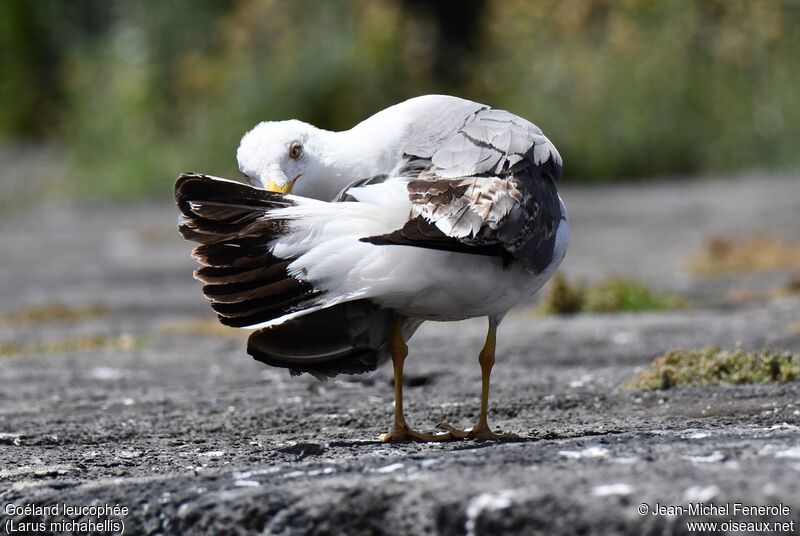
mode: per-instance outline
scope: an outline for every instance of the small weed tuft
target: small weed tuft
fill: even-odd
[[[800,355],[768,349],[760,352],[747,352],[742,350],[726,351],[714,346],[697,349],[679,349],[671,351],[655,359],[649,368],[641,372],[626,385],[623,389],[664,390],[677,387],[728,384],[780,383],[800,380]]]
[[[109,349],[128,350],[145,347],[148,342],[146,338],[123,334],[116,336],[111,336],[99,335],[89,335],[49,341],[42,341],[27,345],[23,345],[11,342],[0,342],[0,357],[15,357],[32,354],[46,354],[61,353],[84,352]]]
[[[695,275],[702,277],[710,277],[737,274],[800,269],[800,246],[769,236],[753,236],[735,240],[725,235],[715,235],[709,239],[703,247],[689,259],[689,270]]]
[[[591,286],[581,282],[570,283],[562,273],[557,273],[553,280],[551,289],[543,305],[543,312],[551,314],[572,314],[582,312],[603,313],[648,311],[677,309],[687,306],[686,301],[677,296],[657,293],[642,283],[618,277],[613,277]]]
[[[85,320],[100,317],[108,314],[108,310],[105,306],[96,304],[82,307],[74,307],[61,303],[45,303],[39,306],[0,315],[0,324],[14,325],[47,323],[52,322],[72,322]]]

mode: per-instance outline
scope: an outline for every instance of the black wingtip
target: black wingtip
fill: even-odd
[[[191,218],[197,216],[192,209],[191,202],[220,203],[230,205],[244,205],[254,208],[262,207],[266,209],[296,205],[297,204],[286,198],[286,194],[267,190],[236,181],[193,172],[181,173],[176,180],[174,187],[174,192],[177,205],[184,215]]]
[[[274,257],[269,249],[269,242],[286,231],[285,221],[269,216],[271,210],[291,206],[295,202],[281,193],[272,192],[238,182],[197,173],[188,172],[180,175],[175,182],[175,198],[182,215],[179,221],[179,231],[185,239],[201,244],[192,253],[202,266],[195,275],[206,283],[203,292],[211,301],[223,324],[240,327],[263,323],[308,305],[309,301],[320,294],[308,283],[297,279],[286,272],[290,260]]]
[[[208,175],[192,172],[184,172],[179,175],[176,180],[174,186],[174,195],[179,206],[181,206],[181,200],[186,196],[188,185],[192,182],[200,182],[213,181],[214,179]]]
[[[551,154],[551,156],[547,162],[546,161],[543,167],[549,172],[550,176],[553,181],[557,181],[561,178],[563,171],[563,164],[561,163]]]

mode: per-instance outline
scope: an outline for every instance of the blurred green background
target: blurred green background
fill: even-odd
[[[798,168],[800,157],[800,2],[772,0],[500,0],[433,2],[418,0],[280,1],[258,0],[153,0],[136,2],[107,0],[5,0],[0,3],[0,142],[13,147],[47,144],[63,151],[67,173],[60,190],[69,196],[122,199],[169,196],[174,177],[184,169],[237,177],[235,150],[242,134],[260,120],[298,118],[328,129],[344,129],[384,107],[415,95],[435,92],[454,94],[511,110],[537,123],[558,146],[565,160],[565,181],[597,181]]]

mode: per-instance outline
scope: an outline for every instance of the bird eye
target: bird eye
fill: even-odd
[[[303,155],[303,146],[298,143],[293,143],[290,148],[289,153],[289,157],[295,160],[299,160]]]

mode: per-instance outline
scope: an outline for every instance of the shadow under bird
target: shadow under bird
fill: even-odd
[[[296,120],[261,123],[243,137],[237,155],[239,167],[253,185],[192,173],[180,175],[174,189],[182,216],[178,227],[185,238],[200,244],[192,253],[201,265],[194,273],[222,324],[255,330],[248,339],[248,353],[268,365],[289,368],[292,374],[308,373],[319,378],[370,372],[391,358],[394,368],[395,414],[392,430],[380,436],[384,441],[409,440],[434,441],[465,438],[492,439],[515,437],[492,432],[487,420],[490,374],[495,361],[496,331],[506,312],[538,291],[562,262],[569,240],[567,212],[554,184],[561,174],[562,160],[555,147],[536,125],[509,112],[452,96],[426,95],[386,108],[347,131],[329,132]],[[429,434],[412,430],[403,414],[403,367],[409,339],[424,320],[451,321],[488,316],[488,332],[478,360],[482,371],[482,395],[478,424],[466,431],[442,422],[443,433]]]

